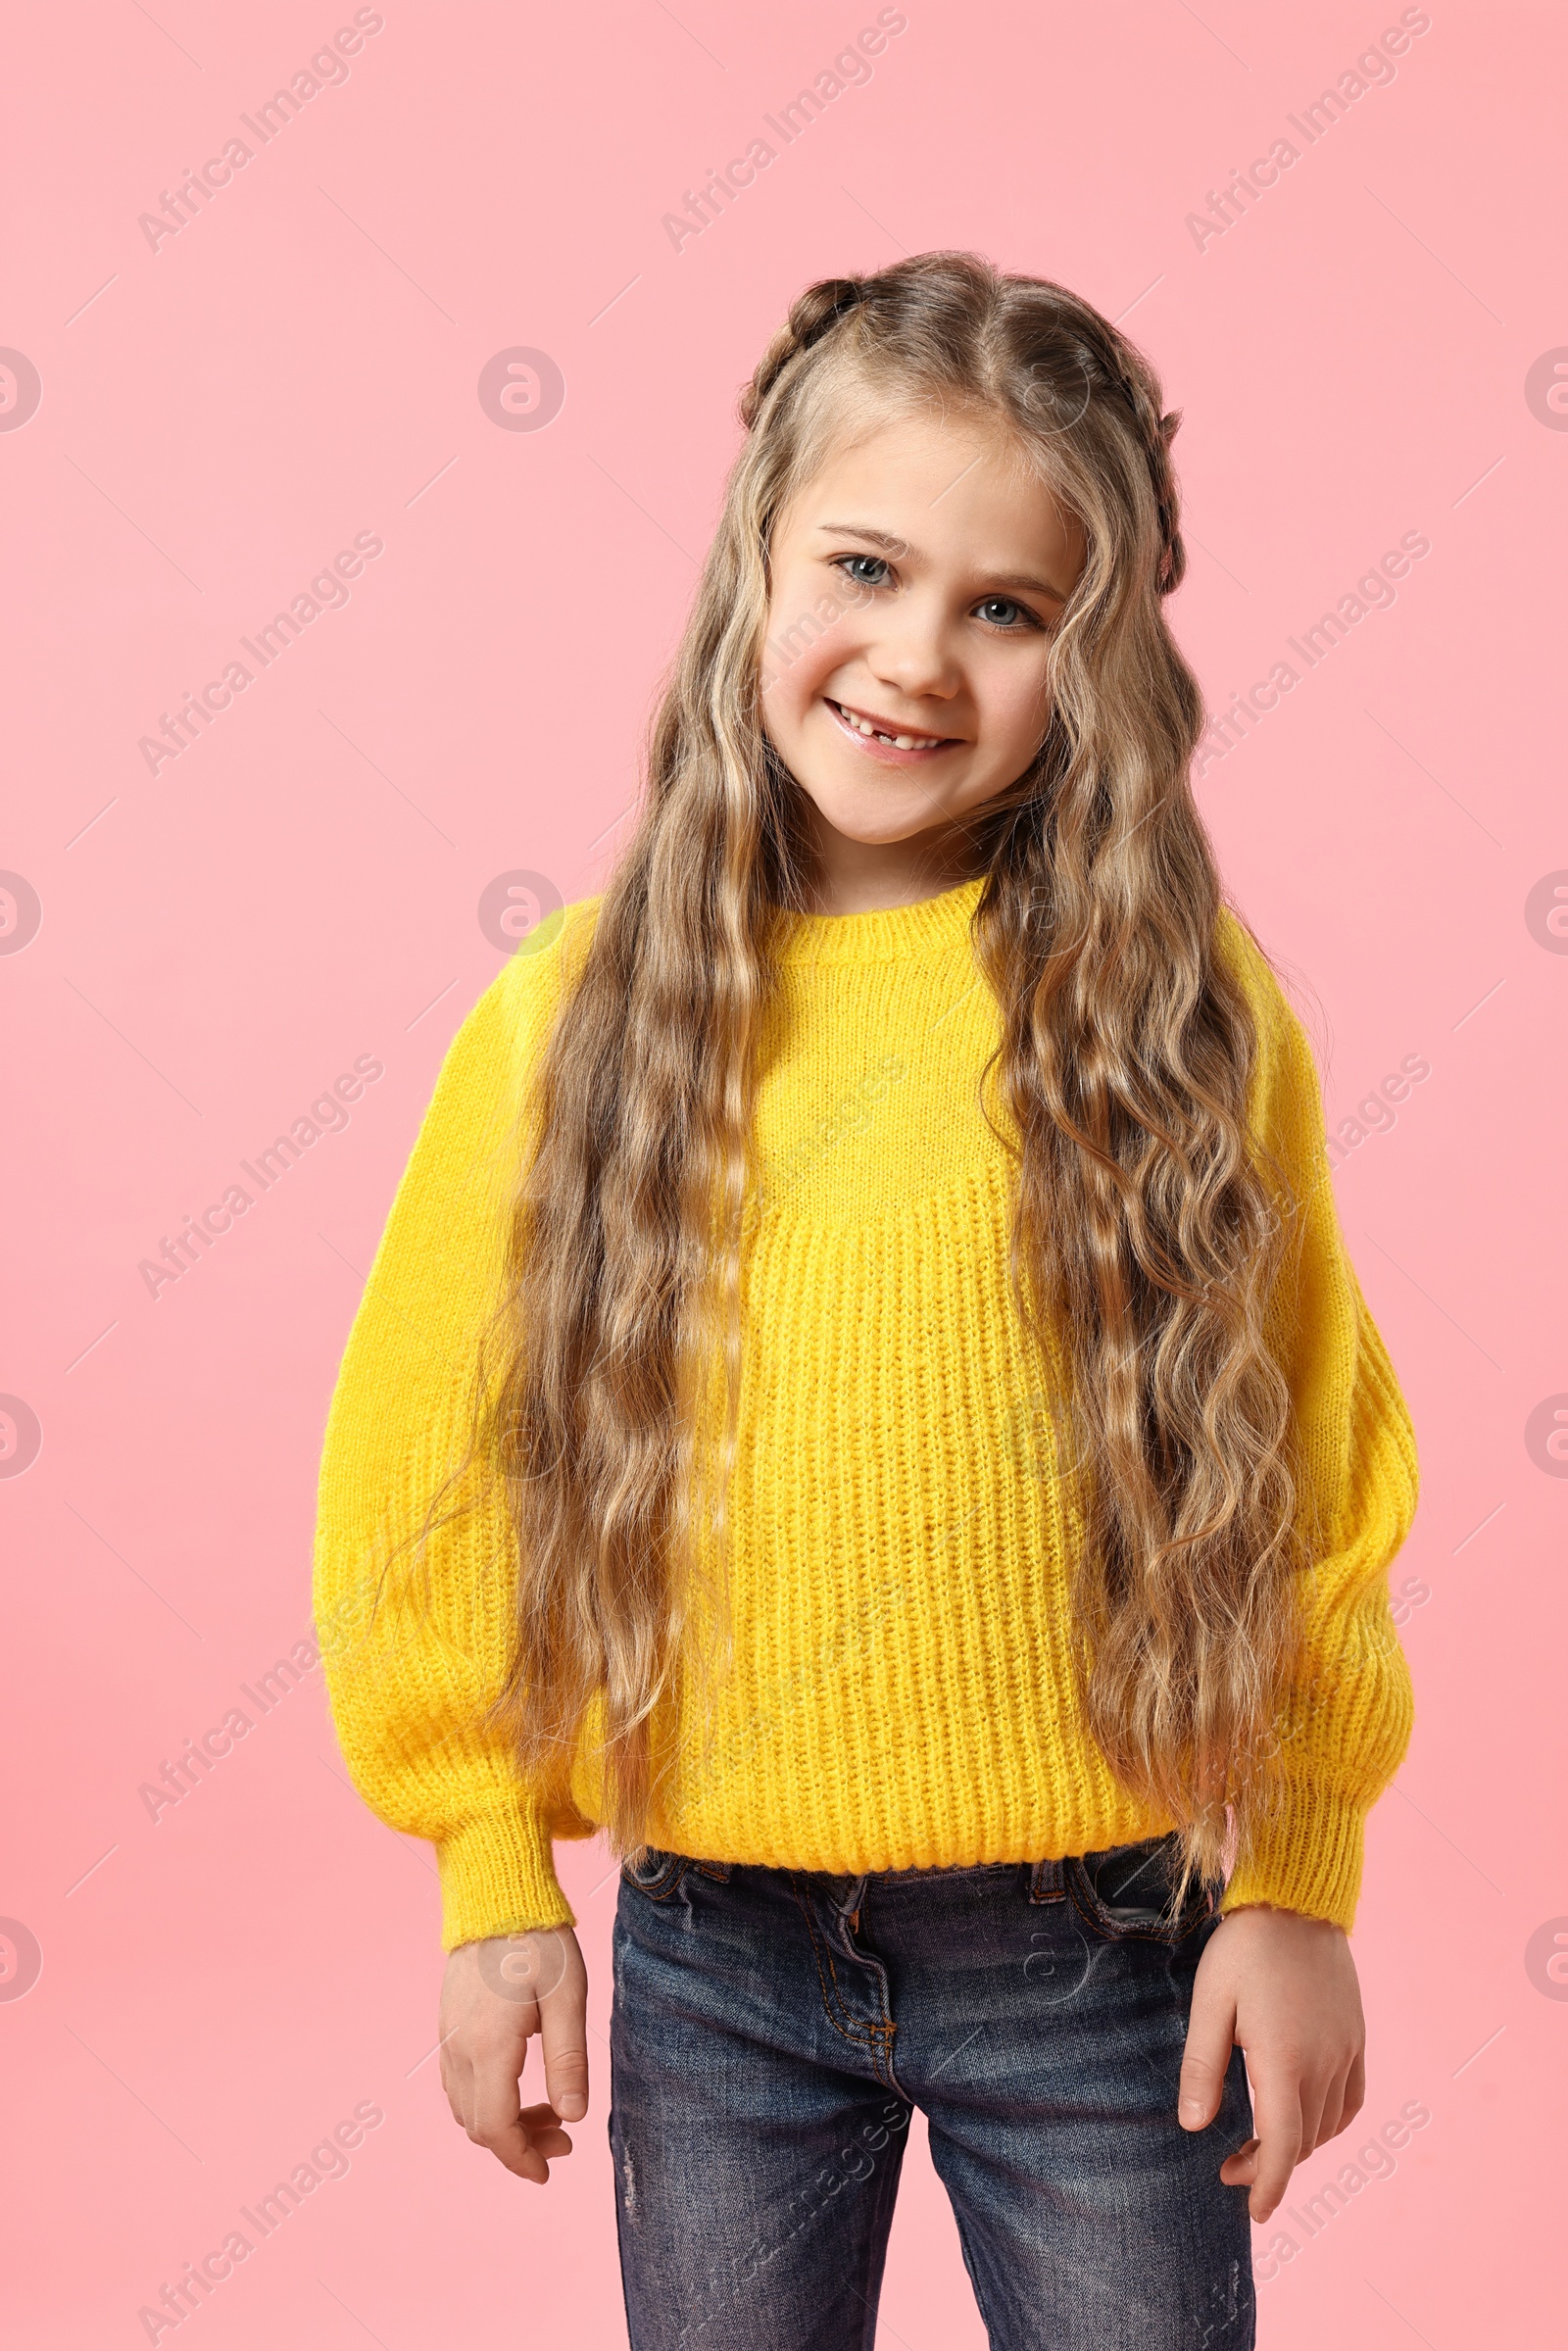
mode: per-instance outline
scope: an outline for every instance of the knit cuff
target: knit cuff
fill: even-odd
[[[575,1924],[575,1917],[554,1873],[550,1834],[534,1810],[524,1802],[501,1812],[479,1815],[436,1844],[443,1900],[442,1949],[450,1951],[460,1944],[492,1936]]]
[[[1256,1827],[1250,1852],[1241,1860],[1228,1883],[1220,1906],[1223,1914],[1248,1903],[1264,1903],[1335,1924],[1348,1933],[1352,1927],[1361,1878],[1365,1812],[1362,1804],[1315,1783],[1285,1782],[1272,1788],[1269,1808]]]

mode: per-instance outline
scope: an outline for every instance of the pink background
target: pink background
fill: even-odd
[[[1216,707],[1257,678],[1407,530],[1432,552],[1200,787],[1228,878],[1264,940],[1303,981],[1336,1124],[1409,1054],[1431,1071],[1338,1170],[1343,1221],[1419,1426],[1425,1495],[1396,1582],[1420,1704],[1413,1751],[1373,1821],[1356,1947],[1372,2028],[1364,2127],[1298,2174],[1297,2204],[1409,2100],[1432,2115],[1398,2159],[1259,2287],[1267,2345],[1546,2344],[1562,2324],[1554,2223],[1568,2005],[1532,1937],[1568,1918],[1561,1794],[1564,1465],[1525,1441],[1529,1415],[1568,1389],[1561,1202],[1564,943],[1525,906],[1567,863],[1557,675],[1568,435],[1526,374],[1568,340],[1562,277],[1561,12],[1435,0],[1430,31],[1237,223],[1200,248],[1186,219],[1399,17],[1396,6],[1161,0],[1093,10],[909,0],[907,28],[722,218],[676,253],[660,222],[876,15],[841,0],[771,11],[645,0],[588,14],[388,0],[382,31],[185,228],[151,251],[137,220],[305,63],[352,10],[106,0],[28,16],[12,33],[4,343],[37,367],[42,404],[0,443],[12,540],[2,591],[15,678],[1,859],[42,902],[38,935],[0,962],[8,1065],[3,1389],[37,1414],[42,1451],[0,1491],[8,1568],[0,1741],[12,1790],[0,1912],[37,1937],[42,1975],[3,2002],[8,2339],[67,2351],[145,2340],[136,2314],[364,2100],[386,2120],[201,2311],[208,2348],[622,2343],[600,2037],[592,2115],[544,2201],[471,2147],[449,2119],[431,2052],[440,1963],[432,1857],[380,1828],[347,1786],[315,1672],[156,1825],[137,1792],[307,1632],[315,1465],[333,1376],[370,1253],[448,1038],[500,965],[475,907],[495,876],[525,868],[570,899],[599,887],[733,447],[735,390],[804,281],[947,244],[1078,287],[1144,343],[1177,407],[1193,565],[1173,620]],[[947,2207],[916,2134],[896,2224],[879,2339],[924,2351],[983,2341]],[[362,1053],[385,1064],[352,1115],[156,1300],[136,1268]],[[137,743],[363,530],[385,551],[183,756],[150,773]],[[499,430],[475,390],[486,362],[516,345],[552,355],[566,400],[544,431]],[[563,1848],[605,2032],[613,1883],[598,1844]]]

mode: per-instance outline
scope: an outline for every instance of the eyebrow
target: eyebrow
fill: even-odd
[[[919,561],[919,552],[896,535],[853,522],[825,522],[815,526],[818,530],[832,535],[859,537],[891,553],[911,556]],[[1052,583],[1026,574],[987,574],[995,586],[1045,595],[1065,606],[1068,597]]]

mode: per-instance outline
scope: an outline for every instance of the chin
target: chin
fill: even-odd
[[[943,812],[933,809],[928,800],[922,800],[917,808],[897,809],[866,808],[863,804],[838,805],[833,795],[812,793],[807,788],[819,816],[841,837],[863,847],[896,846],[950,821]]]

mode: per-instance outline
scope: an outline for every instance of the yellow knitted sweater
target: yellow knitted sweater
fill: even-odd
[[[745,1266],[740,1446],[727,1506],[733,1664],[723,1671],[705,1760],[694,1741],[649,1830],[652,1843],[703,1857],[846,1873],[1031,1860],[1107,1847],[1168,1829],[1119,1788],[1074,1718],[1066,1590],[1079,1523],[1007,1288],[1011,1163],[980,1111],[979,1074],[998,1038],[997,1008],[969,952],[978,880],[908,907],[798,922],[765,1040],[756,1134],[759,1174]],[[598,1814],[591,1724],[576,1764],[571,1814],[544,1818],[506,1747],[479,1721],[504,1673],[515,1592],[503,1521],[489,1504],[402,1550],[466,1442],[475,1340],[496,1298],[505,1207],[528,1131],[518,1105],[562,994],[564,964],[592,936],[594,901],[570,908],[551,944],[511,959],[453,1042],[386,1227],[343,1360],[326,1431],[316,1553],[316,1617],[336,1725],[354,1782],[382,1820],[436,1843],[444,1897],[443,1945],[573,1920],[553,1869],[551,1837],[591,1835]],[[1345,1251],[1330,1189],[1317,1078],[1306,1038],[1249,934],[1225,914],[1218,943],[1244,977],[1261,1034],[1251,1120],[1307,1198],[1282,1347],[1301,1438],[1303,1503],[1320,1535],[1308,1576],[1309,1674],[1277,1768],[1278,1804],[1225,1902],[1265,1901],[1350,1926],[1360,1884],[1363,1817],[1403,1757],[1412,1715],[1408,1677],[1391,1619],[1386,1571],[1414,1512],[1417,1462],[1403,1399]]]

